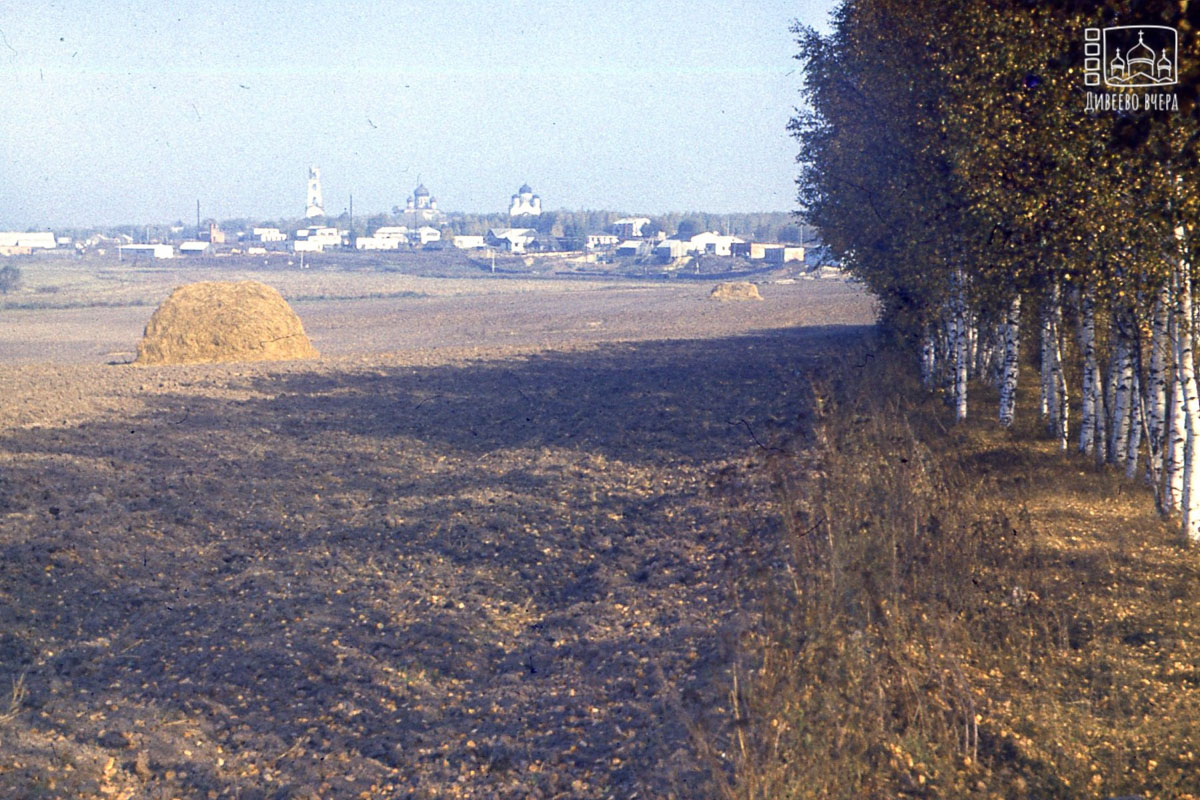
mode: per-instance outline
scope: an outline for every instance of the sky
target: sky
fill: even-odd
[[[194,220],[197,199],[204,217],[271,219],[303,215],[308,166],[320,166],[326,213],[341,214],[353,194],[355,216],[401,207],[420,181],[446,211],[499,212],[523,182],[541,196],[544,209],[603,209],[653,214],[693,210],[721,213],[795,209],[796,143],[785,129],[800,99],[802,73],[790,27],[795,20],[825,31],[834,0],[646,2],[578,0],[404,0],[321,2],[130,0],[4,1],[0,10],[0,230]]]

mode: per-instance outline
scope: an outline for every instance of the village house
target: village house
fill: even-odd
[[[725,235],[715,232],[702,232],[692,237],[690,243],[695,251],[701,253],[722,256],[730,256],[733,244],[744,243],[744,239],[734,236]]]
[[[338,247],[342,245],[344,237],[348,236],[348,231],[341,231],[334,227],[310,226],[296,231],[292,248],[294,252],[322,252],[327,247]]]
[[[487,246],[484,235],[455,235],[452,240],[453,246],[459,249],[480,249]]]
[[[414,230],[409,232],[409,241],[414,246],[423,246],[430,243],[441,241],[441,234],[440,230],[431,226],[422,226]]]
[[[733,245],[745,242],[741,238],[720,234],[716,232],[704,232],[695,235],[686,241],[672,238],[665,239],[655,249],[656,256],[662,260],[672,260],[696,253],[723,256],[731,255]]]
[[[653,244],[641,239],[631,239],[620,243],[615,250],[615,255],[619,257],[633,257],[649,255],[653,250]]]
[[[282,242],[287,240],[287,235],[278,228],[258,227],[253,227],[252,233],[257,240],[263,243]]]
[[[410,229],[406,226],[383,226],[376,229],[370,237],[358,237],[355,241],[355,248],[359,250],[394,250],[399,249],[401,245],[408,245]]]
[[[622,239],[634,239],[643,237],[643,228],[650,223],[650,219],[643,217],[628,217],[618,219],[612,224],[612,233]]]
[[[585,249],[589,251],[615,247],[621,241],[618,236],[611,234],[588,234],[585,240]]]
[[[525,253],[527,245],[536,239],[536,230],[529,228],[495,228],[489,230],[485,238],[487,246],[494,247],[502,251],[517,254]]]

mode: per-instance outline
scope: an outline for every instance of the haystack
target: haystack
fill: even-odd
[[[271,287],[255,281],[234,282],[199,282],[177,288],[156,310],[146,326],[135,363],[144,365],[244,361],[283,360],[315,358],[318,354],[305,333],[300,319],[279,293]]]
[[[711,291],[710,298],[721,301],[763,300],[756,285],[748,282],[725,282],[719,284]]]

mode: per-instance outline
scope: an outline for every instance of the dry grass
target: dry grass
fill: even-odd
[[[0,724],[8,723],[16,718],[21,711],[28,693],[25,681],[27,675],[23,673],[13,680],[7,711],[0,712]]]
[[[765,597],[761,622],[745,636],[758,668],[737,676],[733,732],[727,740],[709,739],[713,761],[732,765],[717,790],[727,798],[828,798],[919,797],[1042,798],[1137,796],[1185,799],[1200,794],[1196,728],[1200,713],[1200,585],[1195,556],[1179,544],[1174,527],[1157,518],[1149,491],[1076,458],[1063,456],[1038,435],[1032,396],[1023,397],[1024,428],[1006,433],[987,418],[951,429],[945,407],[921,393],[892,359],[877,357],[824,387],[814,449],[805,457],[775,455],[770,464],[782,526],[753,537],[762,561],[786,567],[746,574],[747,594]]]
[[[720,301],[732,301],[763,300],[756,285],[749,282],[723,282],[715,286],[709,295],[712,299]]]
[[[196,363],[227,361],[289,360],[315,358],[319,355],[306,335],[300,319],[276,289],[256,281],[222,282],[195,282],[177,288],[151,316],[139,345],[136,363],[144,365]]]

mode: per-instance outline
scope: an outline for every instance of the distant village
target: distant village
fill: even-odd
[[[180,257],[250,255],[314,254],[336,251],[462,250],[494,255],[556,255],[582,264],[625,261],[679,268],[700,257],[742,259],[767,265],[828,266],[825,251],[814,234],[782,213],[741,216],[759,218],[752,233],[763,234],[758,238],[717,230],[698,229],[697,215],[655,220],[648,216],[618,216],[594,212],[545,212],[540,198],[528,184],[522,184],[511,197],[506,213],[483,215],[446,214],[424,184],[417,185],[403,207],[393,207],[391,215],[375,214],[357,221],[351,212],[332,219],[325,212],[319,167],[309,169],[304,217],[263,225],[200,219],[198,202],[195,227],[178,222],[166,229],[124,232],[94,232],[73,236],[48,231],[0,232],[0,256],[21,256],[54,249],[74,250],[78,254],[115,252],[120,260],[167,259]]]

